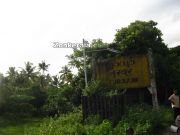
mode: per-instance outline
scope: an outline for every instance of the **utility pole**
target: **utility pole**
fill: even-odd
[[[88,42],[83,39],[83,50],[84,64],[84,69],[85,83],[86,88],[88,86],[87,81],[87,75],[86,64],[86,60],[85,47],[87,43],[88,45]]]
[[[153,107],[156,111],[157,109],[158,111],[159,107],[157,95],[156,81],[155,76],[155,70],[153,57],[152,50],[153,49],[149,48],[148,53],[149,65],[150,71],[151,85],[152,86],[148,87],[148,89],[152,95],[152,99]]]

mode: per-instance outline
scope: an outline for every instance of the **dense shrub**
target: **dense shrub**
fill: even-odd
[[[61,96],[61,93],[57,93],[56,95],[50,95],[47,100],[44,106],[43,107],[43,111],[46,115],[50,115],[61,114],[68,112],[72,110],[73,106],[67,99],[66,97]]]
[[[0,112],[1,114],[7,111],[6,110],[6,109],[9,98],[12,94],[8,88],[3,85],[0,85]]]
[[[41,87],[37,84],[33,84],[32,86],[28,88],[10,87],[11,88],[0,85],[0,113],[3,114],[3,113],[23,115],[27,113],[29,115],[37,116],[42,115],[50,115],[54,116],[56,114],[61,114],[69,112],[73,110],[74,106],[72,101],[74,97],[73,96],[74,92],[72,87],[66,85],[61,88],[56,88],[50,87],[47,89]]]
[[[83,95],[86,96],[92,96],[97,95],[106,96],[110,96],[116,94],[116,90],[115,92],[111,87],[107,86],[104,84],[101,83],[103,82],[93,80],[88,83],[88,87],[86,87],[83,91]]]
[[[49,92],[48,93],[48,97],[43,107],[43,111],[46,115],[50,115],[61,114],[66,113],[73,110],[73,105],[71,101],[70,96],[68,93],[70,94],[71,93],[71,88],[68,89],[66,86],[65,88],[57,89],[53,89]]]
[[[40,127],[35,129],[27,129],[26,131],[26,135],[43,135],[41,134],[48,135],[125,135],[125,132],[128,127],[133,127],[134,130],[136,135],[155,135],[158,131],[159,130],[166,126],[172,119],[171,114],[169,110],[163,107],[161,107],[159,111],[154,111],[148,106],[143,105],[139,106],[136,106],[129,108],[127,113],[117,125],[113,127],[112,122],[108,120],[100,120],[98,116],[90,116],[84,124],[81,123],[82,119],[81,113],[80,111],[63,115],[59,117],[51,118],[47,119],[44,123],[42,123]],[[96,120],[97,117],[97,122]]]
[[[163,129],[164,128],[170,123],[174,120],[171,119],[173,118],[171,114],[170,110],[164,107],[160,107],[160,109],[158,110],[152,110],[152,107],[144,104],[140,105],[138,105],[128,108],[128,112],[124,115],[122,119],[118,124],[115,129],[116,130],[116,134],[124,132],[127,127],[133,127],[136,135],[151,135],[156,133],[159,129]],[[123,128],[122,129],[122,124],[125,127]]]
[[[48,95],[47,94],[39,85],[34,85],[36,86],[32,86],[28,92],[27,90],[27,95],[30,96],[34,97],[31,101],[30,103],[35,107],[38,109],[39,108],[43,106],[44,105]]]

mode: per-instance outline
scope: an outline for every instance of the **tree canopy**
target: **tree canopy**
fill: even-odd
[[[154,53],[161,53],[159,54],[167,53],[168,49],[166,45],[164,43],[162,37],[162,32],[156,27],[157,25],[157,23],[153,21],[147,21],[149,22],[141,21],[136,21],[132,23],[127,27],[122,28],[117,30],[114,41],[118,49],[122,51],[123,53],[128,54],[136,54],[147,53],[148,48],[150,48],[152,49]]]

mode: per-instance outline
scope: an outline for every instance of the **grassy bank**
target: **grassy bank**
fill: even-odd
[[[23,135],[25,134],[25,130],[29,128],[39,127],[40,125],[43,121],[43,119],[41,118],[19,118],[5,117],[1,116],[0,119],[0,135]]]

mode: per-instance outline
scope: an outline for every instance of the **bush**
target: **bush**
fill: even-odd
[[[109,95],[109,93],[113,93],[113,91],[110,87],[106,86],[104,85],[106,84],[103,84],[99,81],[97,81],[93,80],[89,82],[88,87],[86,87],[83,91],[83,95],[86,96],[102,95],[106,96],[104,95]]]
[[[91,124],[96,125],[101,124],[103,120],[100,116],[101,115],[91,115],[89,116],[87,117],[89,118],[85,118],[87,119],[83,122],[86,124]]]
[[[91,116],[86,120],[85,124],[80,123],[82,120],[81,111],[78,111],[64,115],[62,115],[59,117],[51,118],[47,119],[44,123],[42,123],[40,127],[35,129],[30,129],[26,130],[26,134],[24,135],[43,135],[41,134],[48,135],[125,135],[127,127],[132,127],[135,131],[135,135],[155,135],[158,131],[159,129],[163,130],[161,129],[166,126],[172,121],[171,114],[169,110],[163,107],[161,107],[159,111],[153,111],[150,106],[143,105],[139,105],[129,108],[127,114],[123,116],[122,120],[115,126],[113,128],[112,122],[108,120],[101,120],[99,116]],[[162,128],[157,128],[160,126]]]
[[[164,107],[160,107],[160,109],[158,110],[152,110],[152,107],[144,104],[140,105],[137,105],[130,108],[128,108],[128,112],[127,114],[123,116],[122,120],[120,121],[116,128],[116,131],[119,129],[120,129],[120,132],[124,132],[127,127],[133,127],[134,130],[136,135],[151,135],[157,133],[158,130],[166,127],[172,122],[172,118],[173,118],[171,113],[170,110]],[[122,125],[125,126],[122,130]],[[120,127],[118,128],[117,127]]]
[[[62,115],[62,116],[58,118],[58,117],[46,119],[44,123],[42,123],[38,129],[26,129],[26,135],[43,135],[41,134],[48,135],[63,135],[70,134],[68,135],[75,134],[80,135],[84,132],[84,128],[83,127],[81,123],[80,125],[81,119],[81,113],[68,113],[70,114]]]
[[[8,99],[5,106],[4,107],[5,112],[3,113],[11,113],[17,115],[21,116],[20,115],[26,116],[25,115],[29,116],[29,115],[31,116],[35,111],[35,109],[33,105],[29,103],[33,98],[34,97],[23,95],[11,95]]]
[[[35,97],[29,102],[37,109],[38,109],[42,107],[44,105],[47,98],[47,93],[42,90],[39,85],[35,85],[34,87],[33,85],[27,93],[28,97],[29,96]]]
[[[3,85],[0,85],[0,112],[1,114],[5,112],[6,112],[7,105],[9,98],[12,94],[10,90],[11,89],[9,89]]]
[[[61,114],[66,113],[70,111],[72,111],[73,107],[72,103],[63,95],[61,91],[56,91],[56,93],[53,93],[49,94],[49,95],[44,106],[43,105],[43,110],[46,115],[50,115]]]
[[[74,91],[73,87],[66,85],[62,86],[64,87],[58,88],[53,88],[48,91],[48,97],[43,107],[43,110],[46,115],[52,115],[52,116],[56,114],[62,114],[67,113],[73,111],[74,107],[73,101],[75,97],[76,98],[74,95],[75,91]]]
[[[38,85],[34,85],[29,88],[11,87],[10,86],[8,87],[4,85],[1,85],[0,88],[0,113],[11,114],[15,116],[21,116],[19,115],[26,116],[30,116],[40,114],[42,114],[42,109],[41,109],[44,104],[46,100],[47,96],[46,92],[41,89]]]

